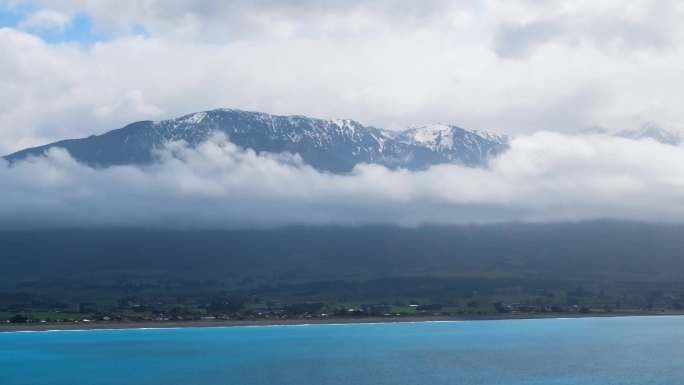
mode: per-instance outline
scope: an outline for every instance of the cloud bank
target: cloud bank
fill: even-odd
[[[0,163],[0,216],[2,229],[81,226],[131,226],[173,228],[256,228],[295,224],[334,225],[393,224],[412,226],[428,223],[450,224],[513,221],[542,222],[606,218],[663,222],[684,222],[684,149],[647,140],[638,141],[605,136],[568,136],[556,133],[542,132],[514,139],[509,150],[491,161],[488,169],[476,169],[453,165],[438,165],[424,171],[391,170],[375,165],[359,165],[350,175],[336,175],[319,172],[304,164],[296,154],[257,154],[237,147],[220,135],[193,149],[182,143],[172,143],[158,153],[159,163],[144,167],[122,166],[96,170],[75,162],[65,150],[53,149],[43,156],[11,164]]]

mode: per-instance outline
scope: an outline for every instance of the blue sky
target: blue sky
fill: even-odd
[[[0,12],[0,27],[7,27],[27,32],[40,38],[46,42],[51,44],[66,43],[77,43],[87,47],[97,42],[103,42],[113,37],[101,32],[96,32],[93,27],[91,18],[86,12],[78,11],[68,16],[69,22],[62,28],[27,26],[23,25],[30,17],[41,9],[36,4],[22,4],[17,6],[7,7]],[[137,34],[144,34],[144,28],[140,27],[133,29]]]
[[[12,27],[16,28],[22,20],[23,20],[27,17],[31,10],[27,5],[23,7],[15,8],[5,8],[0,14],[0,24],[4,27]]]

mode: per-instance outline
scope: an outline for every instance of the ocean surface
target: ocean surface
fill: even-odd
[[[0,333],[0,385],[24,384],[28,385],[221,384],[251,385],[304,384],[473,384],[538,385],[684,384],[684,317],[629,317],[625,318],[601,318],[409,323],[207,328]]]

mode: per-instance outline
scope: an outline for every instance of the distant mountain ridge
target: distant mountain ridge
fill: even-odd
[[[224,133],[230,141],[243,148],[250,148],[257,152],[289,152],[299,154],[306,163],[318,169],[335,173],[349,172],[358,163],[379,164],[394,168],[399,167],[415,170],[443,163],[455,163],[472,167],[484,167],[489,158],[508,149],[508,137],[476,131],[470,131],[454,126],[438,124],[411,127],[405,130],[396,132],[363,125],[353,120],[345,119],[322,120],[298,116],[282,116],[232,109],[218,109],[190,114],[176,119],[137,122],[101,135],[78,139],[70,139],[19,151],[4,157],[11,162],[33,156],[41,156],[48,148],[57,147],[65,148],[79,162],[95,167],[107,167],[115,165],[143,165],[155,162],[154,149],[162,148],[166,143],[182,140],[193,146],[207,140],[216,132]]]
[[[575,132],[579,135],[606,135],[636,140],[651,139],[664,144],[677,145],[682,141],[682,137],[677,133],[661,127],[653,123],[646,123],[637,129],[631,130],[627,130],[611,133],[611,131],[603,127],[598,126],[594,126]]]

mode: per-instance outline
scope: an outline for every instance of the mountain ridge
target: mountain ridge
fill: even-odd
[[[592,126],[575,132],[576,135],[603,135],[634,140],[639,140],[650,139],[664,144],[677,145],[682,141],[682,135],[678,132],[661,127],[652,122],[648,122],[635,129],[629,130],[613,131],[601,126]]]
[[[306,163],[320,170],[336,173],[348,172],[358,163],[373,163],[393,168],[424,169],[436,164],[455,163],[472,167],[484,167],[489,158],[508,149],[508,137],[477,131],[469,131],[453,125],[434,124],[410,127],[402,131],[392,132],[371,126],[365,126],[351,119],[317,119],[299,115],[283,116],[251,111],[224,108],[187,114],[178,118],[155,121],[139,121],[102,134],[79,139],[68,139],[36,147],[25,149],[3,157],[11,162],[34,156],[39,156],[52,147],[63,147],[78,161],[94,167],[105,167],[130,164],[141,165],[153,163],[156,159],[153,150],[161,148],[169,142],[182,140],[193,146],[209,139],[214,132],[222,132],[236,145],[256,151],[273,153],[288,152],[299,154]]]

